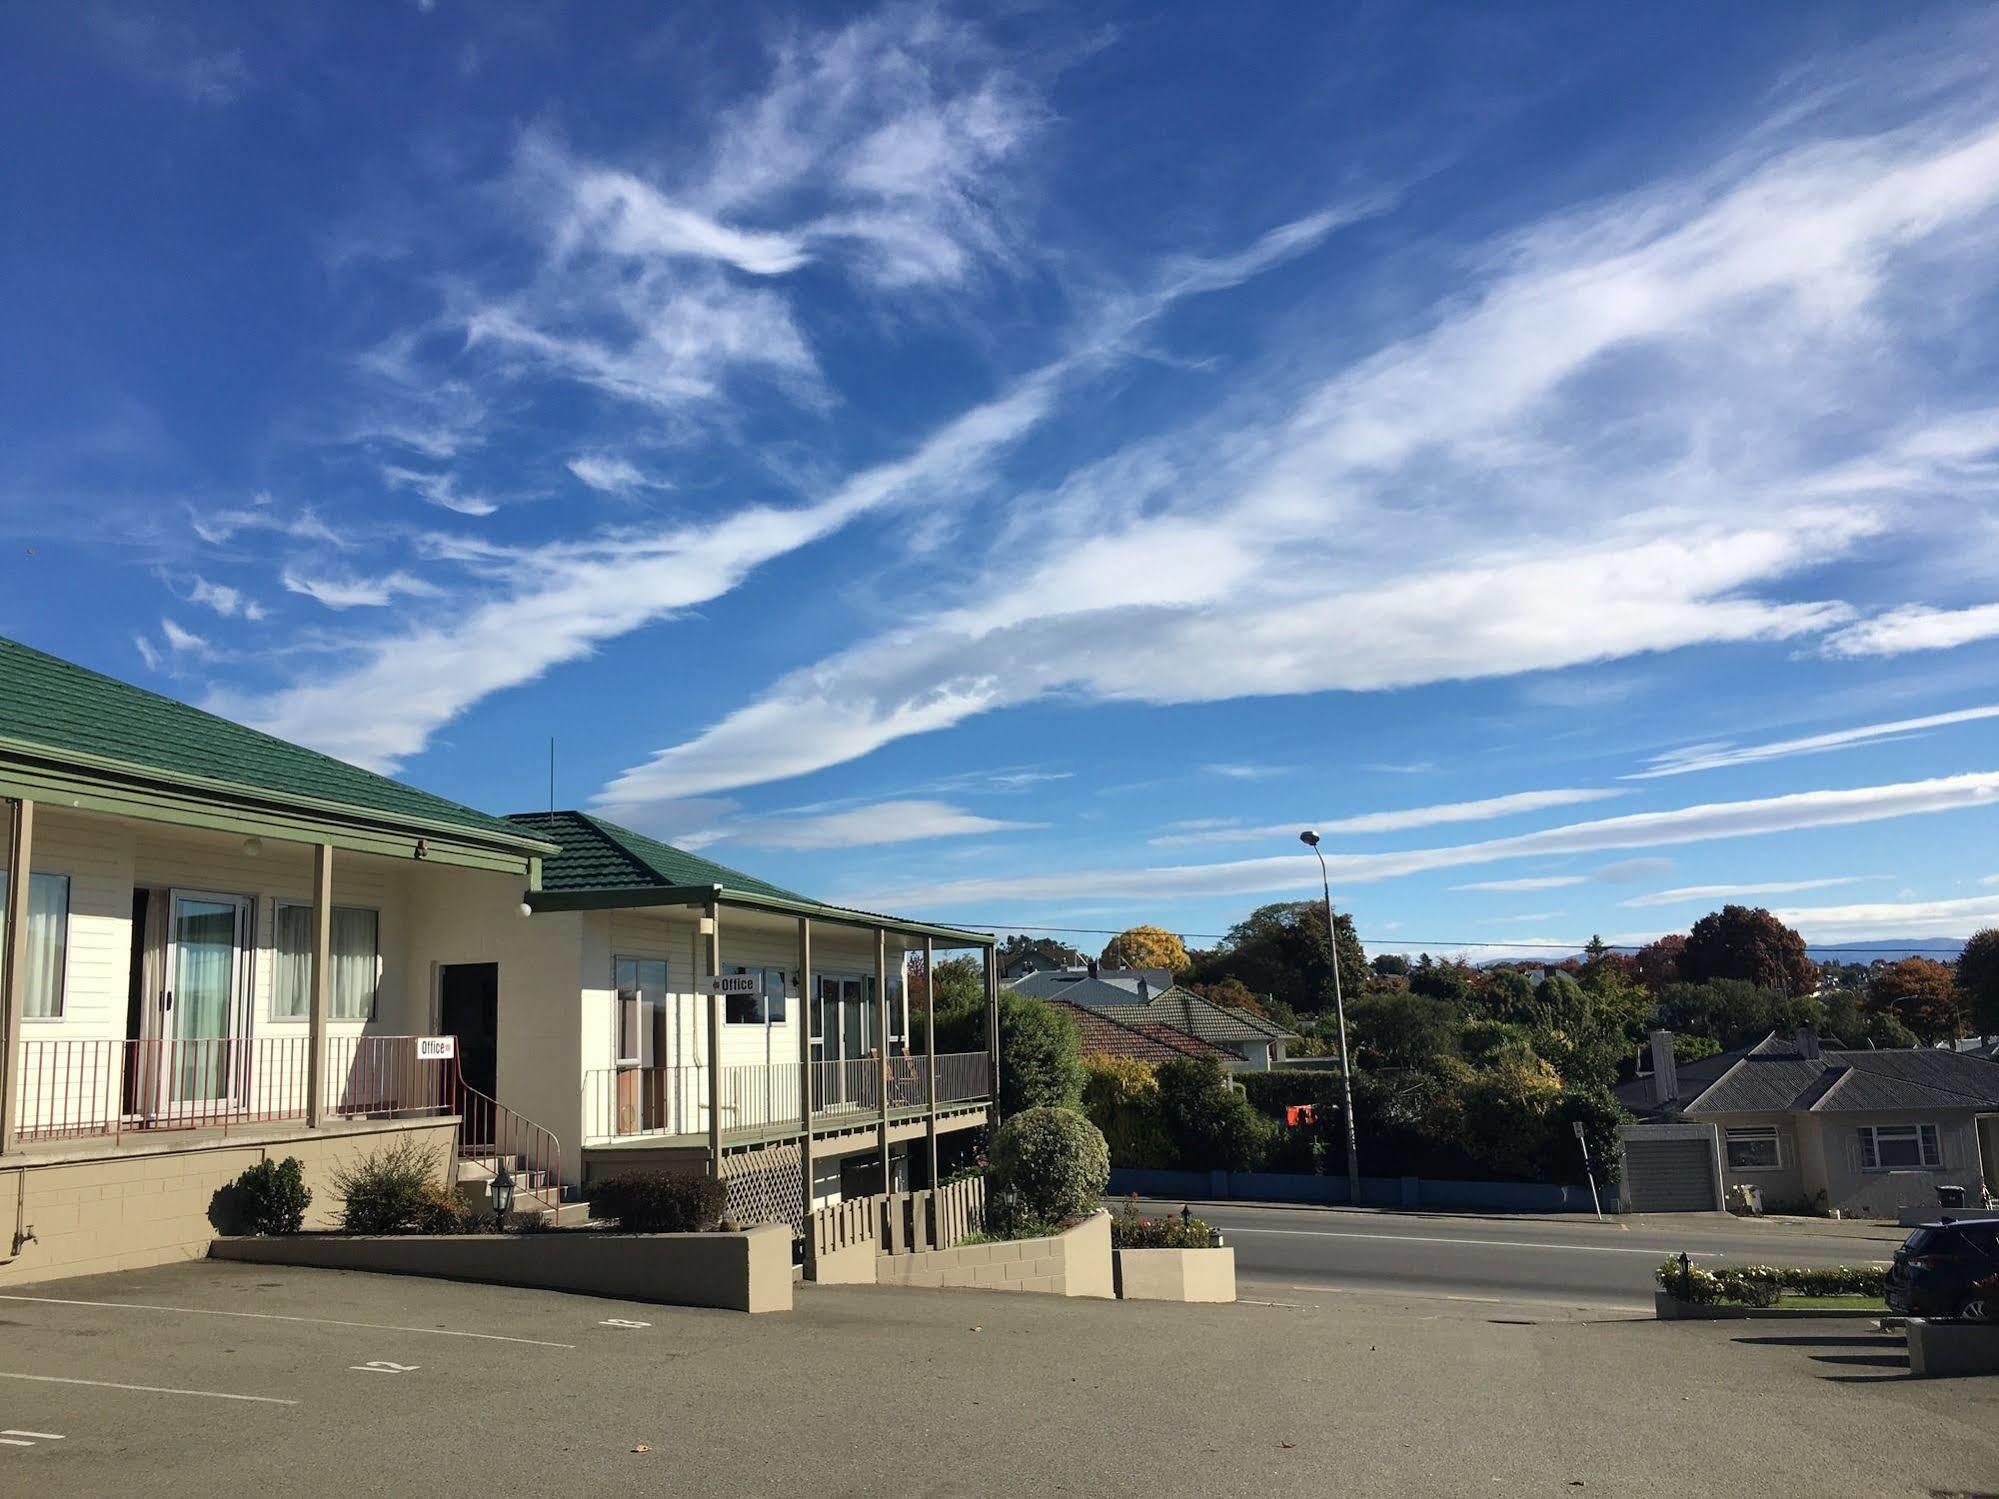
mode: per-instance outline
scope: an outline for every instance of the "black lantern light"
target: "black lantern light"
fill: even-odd
[[[496,1223],[496,1232],[504,1232],[506,1218],[513,1208],[515,1197],[515,1181],[510,1171],[502,1163],[499,1167],[492,1186],[492,1200]]]

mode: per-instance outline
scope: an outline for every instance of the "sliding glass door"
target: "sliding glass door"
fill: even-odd
[[[249,1006],[247,993],[250,904],[240,896],[173,890],[166,936],[166,988],[158,1021],[160,1112],[169,1114],[211,1110],[234,1095],[242,1073]]]

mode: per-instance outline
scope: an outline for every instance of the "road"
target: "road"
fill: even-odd
[[[1193,1202],[1193,1211],[1220,1230],[1236,1252],[1239,1282],[1268,1291],[1298,1288],[1385,1291],[1608,1308],[1650,1308],[1653,1271],[1662,1259],[1686,1251],[1697,1264],[1771,1262],[1822,1265],[1887,1261],[1903,1232],[1854,1224],[1806,1225],[1685,1215],[1606,1220],[1543,1217],[1481,1217]],[[1144,1211],[1176,1213],[1181,1202],[1142,1203]]]

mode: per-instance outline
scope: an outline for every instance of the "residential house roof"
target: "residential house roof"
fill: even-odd
[[[1185,1057],[1211,1055],[1226,1061],[1239,1061],[1234,1053],[1159,1024],[1132,1025],[1102,1012],[1060,998],[1041,1001],[1065,1012],[1079,1028],[1082,1055],[1127,1058],[1155,1065]]]
[[[622,889],[673,886],[720,886],[737,891],[802,902],[809,898],[583,811],[513,814],[506,820],[559,846],[559,851],[543,860],[542,888],[549,891]]]
[[[1038,971],[1007,982],[1007,987],[1023,996],[1040,999],[1059,1000],[1092,1007],[1137,1005],[1136,996],[1128,990],[1089,975],[1083,970]]]
[[[1102,994],[1106,1003],[1143,1003],[1171,988],[1173,984],[1172,971],[1165,969],[1112,969],[1093,964],[1086,967],[1050,969],[1021,975],[1009,981],[1016,990],[1036,998],[1067,997],[1076,985],[1103,986],[1082,992]]]
[[[1977,1056],[1935,1048],[1876,1050],[1822,1049],[1814,1057],[1794,1038],[1772,1033],[1758,1042],[1675,1069],[1679,1095],[1662,1110],[1653,1100],[1653,1078],[1638,1078],[1618,1086],[1617,1093],[1626,1106],[1640,1113],[1686,1115],[1808,1112],[1836,1113],[1999,1108],[1999,1067]]]
[[[940,937],[951,943],[985,947],[994,943],[991,935],[824,903],[590,814],[574,810],[513,814],[508,822],[560,846],[543,863],[541,888],[527,898],[536,910],[600,909],[697,903],[719,888],[725,903],[850,924],[880,926],[908,934]]]
[[[218,799],[245,792],[356,812],[414,826],[433,826],[536,852],[539,840],[526,830],[491,815],[0,636],[0,749],[10,760],[40,750],[59,759],[108,771],[149,773]]]
[[[1127,1024],[1164,1025],[1187,1035],[1226,1047],[1247,1043],[1293,1041],[1296,1035],[1268,1020],[1241,1009],[1217,1005],[1175,985],[1143,1002],[1124,989],[1085,977],[1070,979],[1058,996],[1084,1006],[1109,1013]],[[1011,986],[1018,992],[1031,992],[1025,979]]]

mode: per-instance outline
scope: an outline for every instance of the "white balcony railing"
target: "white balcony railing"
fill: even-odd
[[[703,1136],[709,1129],[710,1069],[701,1063],[681,1066],[591,1069],[584,1079],[585,1139],[595,1143],[639,1136]],[[800,1120],[800,1070],[796,1062],[725,1066],[721,1070],[721,1121],[723,1133],[791,1128]],[[879,1116],[884,1068],[878,1057],[811,1062],[814,1117],[824,1119]],[[988,1059],[984,1053],[940,1055],[937,1060],[937,1095],[940,1105],[958,1105],[987,1097]],[[888,1062],[888,1102],[892,1114],[926,1107],[926,1057],[894,1056]]]

